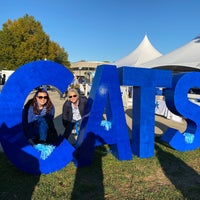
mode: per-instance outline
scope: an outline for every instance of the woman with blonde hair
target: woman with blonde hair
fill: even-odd
[[[78,132],[78,127],[84,114],[85,106],[87,102],[87,98],[84,96],[79,94],[77,90],[74,88],[72,88],[68,90],[67,95],[67,99],[63,105],[62,115],[62,119],[63,125],[65,128],[64,136],[67,140],[68,139],[73,129],[76,128],[76,132]]]

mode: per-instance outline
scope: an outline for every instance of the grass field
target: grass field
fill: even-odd
[[[142,159],[135,157],[130,161],[119,161],[109,153],[107,145],[96,148],[93,163],[91,166],[80,168],[76,168],[72,162],[61,170],[48,175],[32,176],[24,173],[19,170],[9,162],[3,153],[0,153],[0,199],[16,200],[27,200],[31,199],[36,200],[51,200],[55,199],[64,200],[104,200],[130,200],[134,199],[139,200],[155,200],[159,199],[168,200],[190,199],[199,200],[200,196],[200,149],[193,151],[181,153],[156,142],[155,145],[155,156],[148,159]]]

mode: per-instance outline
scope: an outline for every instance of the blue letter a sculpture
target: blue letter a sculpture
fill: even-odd
[[[95,146],[105,144],[109,144],[112,152],[119,160],[132,160],[132,154],[125,117],[120,88],[119,82],[119,78],[116,66],[108,65],[102,65],[97,67],[92,87],[86,108],[85,117],[82,122],[80,133],[78,139],[78,148],[76,149],[75,156],[78,166],[85,166],[91,163],[92,159],[93,153]],[[106,121],[110,123],[111,126],[108,129],[101,125],[103,115],[107,117]]]

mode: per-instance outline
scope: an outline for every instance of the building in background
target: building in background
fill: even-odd
[[[86,61],[81,61],[77,62],[71,63],[70,69],[71,69],[73,73],[81,83],[91,83],[93,79],[97,66],[104,64],[109,64],[109,62]]]

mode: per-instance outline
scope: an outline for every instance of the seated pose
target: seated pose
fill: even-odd
[[[82,118],[84,114],[85,104],[86,106],[87,98],[84,96],[79,94],[77,90],[73,88],[72,88],[68,90],[67,95],[67,99],[63,105],[62,115],[62,119],[63,125],[65,128],[64,136],[67,140],[68,139],[73,129],[76,128],[76,132],[78,132],[78,128],[80,124]]]
[[[40,89],[38,90],[37,90],[33,98],[28,101],[24,107],[23,116],[23,126],[25,135],[27,138],[30,144],[34,146],[39,143],[42,144],[52,144],[55,140],[57,137],[57,132],[55,128],[53,120],[55,111],[54,107],[46,90],[44,89]]]

